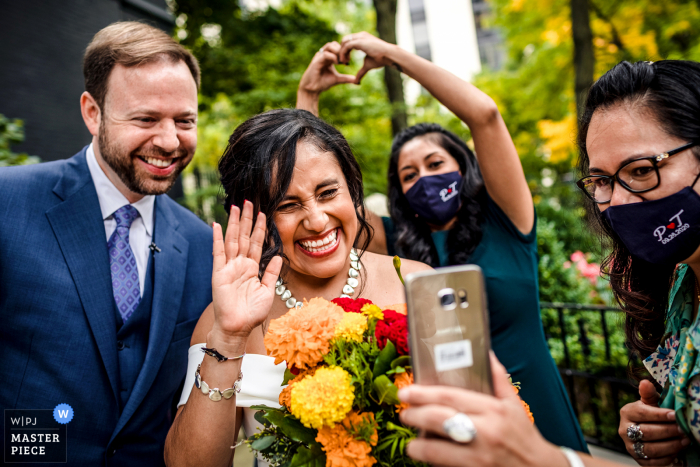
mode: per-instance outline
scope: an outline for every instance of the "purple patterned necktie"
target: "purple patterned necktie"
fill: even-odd
[[[130,317],[140,303],[140,286],[137,266],[134,255],[129,243],[129,229],[134,220],[139,217],[139,213],[132,205],[125,205],[113,213],[117,226],[107,243],[110,260],[110,268],[112,280],[113,294],[117,306],[124,323]]]

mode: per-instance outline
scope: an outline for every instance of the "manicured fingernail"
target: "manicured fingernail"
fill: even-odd
[[[690,439],[686,438],[685,438],[681,440],[681,444],[682,446],[686,446],[690,444]]]
[[[676,419],[676,415],[675,412],[672,411],[667,414],[667,418],[670,420],[674,420]]]

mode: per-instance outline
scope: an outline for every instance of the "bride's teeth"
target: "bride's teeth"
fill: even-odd
[[[325,238],[317,240],[307,241],[301,241],[300,244],[307,250],[311,252],[321,252],[326,250],[330,248],[332,244],[336,243],[337,237],[337,229],[332,230]]]
[[[144,158],[147,163],[156,167],[163,168],[169,167],[174,161],[173,159],[167,160],[162,160],[154,158],[146,157]]]

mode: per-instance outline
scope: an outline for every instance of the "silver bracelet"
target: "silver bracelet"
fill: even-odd
[[[201,364],[199,364],[195,373],[195,385],[203,394],[208,395],[209,399],[216,402],[222,400],[222,398],[228,400],[235,394],[240,392],[241,388],[241,383],[243,375],[241,370],[239,373],[238,379],[234,382],[233,387],[226,389],[222,391],[217,388],[210,388],[206,382],[202,380],[200,372]]]
[[[571,467],[586,467],[577,452],[567,447],[561,446],[560,449],[565,456],[570,466]]]

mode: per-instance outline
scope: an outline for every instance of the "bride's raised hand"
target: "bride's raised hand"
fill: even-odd
[[[261,324],[267,318],[273,301],[275,284],[282,265],[282,260],[278,255],[270,261],[261,280],[258,277],[259,265],[266,232],[266,215],[259,212],[253,231],[253,204],[245,200],[242,213],[235,205],[231,209],[225,241],[223,237],[221,226],[216,223],[213,228],[213,265],[212,284],[213,306],[215,319],[212,331],[225,338],[247,338],[253,329]]]
[[[394,45],[386,42],[367,32],[358,32],[343,37],[338,55],[340,62],[345,63],[349,63],[350,54],[352,50],[360,50],[366,54],[362,68],[358,72],[355,77],[355,83],[360,84],[361,80],[366,73],[371,70],[377,68],[395,65],[388,57],[388,55]]]
[[[326,44],[315,54],[311,62],[304,73],[299,84],[299,91],[311,94],[319,94],[338,84],[355,82],[355,76],[351,75],[341,74],[336,70],[335,65],[339,63],[338,56],[341,46],[338,42],[333,41]]]

